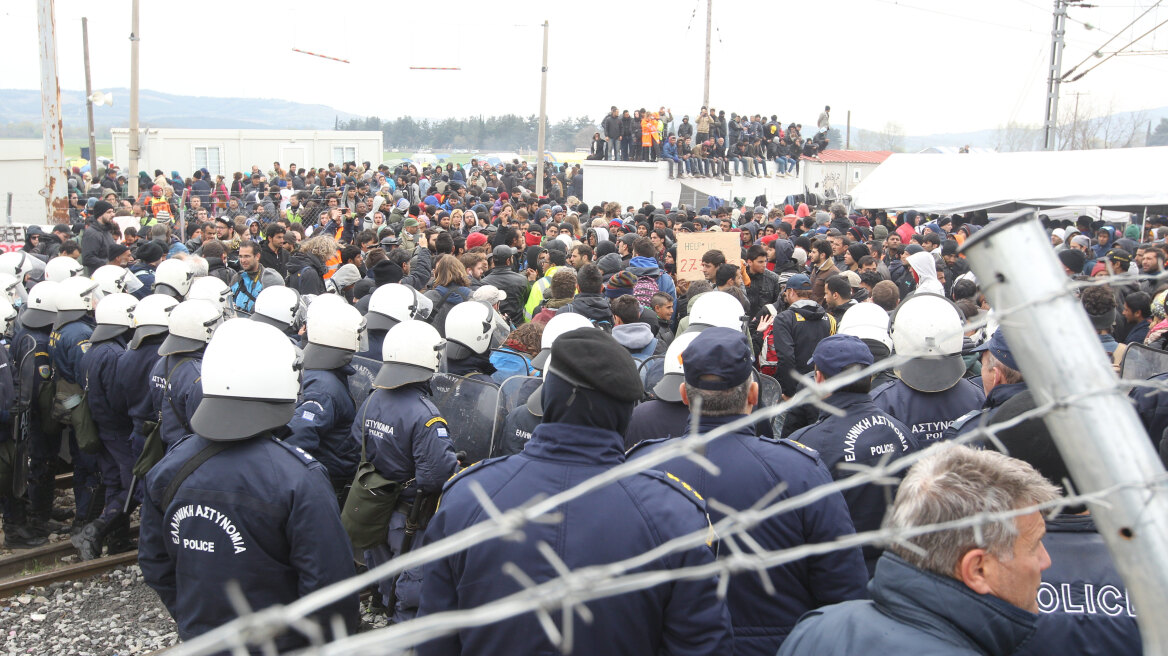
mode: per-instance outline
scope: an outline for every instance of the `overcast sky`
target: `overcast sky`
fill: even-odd
[[[702,95],[705,0],[550,2],[543,0],[348,3],[143,0],[141,4],[141,88],[200,96],[242,96],[327,104],[343,111],[386,118],[405,114],[428,117],[539,113],[541,20],[550,20],[548,114],[554,119],[568,115],[600,117],[608,107],[671,106],[676,116],[696,114]],[[833,106],[833,125],[842,128],[850,108],[854,125],[875,129],[896,120],[909,135],[994,128],[1009,121],[1038,124],[1042,121],[1051,23],[1051,4],[1045,0],[984,0],[960,3],[925,0],[818,0],[807,2],[714,0],[711,105],[727,111],[775,114],[784,122],[813,123],[824,103]],[[130,0],[56,0],[59,78],[64,89],[84,89],[80,17],[88,15],[94,89],[129,87]],[[1063,86],[1064,103],[1078,90],[1081,106],[1133,110],[1168,106],[1168,58],[1161,56],[1115,57],[1079,82]],[[0,56],[7,64],[0,86],[31,89],[39,88],[36,0],[4,1],[0,10]],[[1098,26],[1089,32],[1080,22],[1069,22],[1064,70],[1086,57],[1156,0],[1095,0],[1096,9],[1071,9],[1071,18]],[[1155,9],[1132,30],[1121,34],[1108,49],[1119,47],[1168,16],[1168,7]],[[1168,47],[1168,34],[1153,34],[1135,47],[1136,51]],[[293,52],[293,47],[351,61],[345,64]],[[410,66],[456,66],[460,71],[410,71]]]

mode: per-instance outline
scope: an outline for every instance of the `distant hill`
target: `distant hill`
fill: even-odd
[[[192,128],[333,129],[335,119],[347,120],[358,116],[325,105],[300,103],[275,99],[247,98],[224,98],[173,95],[149,90],[139,90],[139,116],[143,126]],[[41,118],[41,99],[39,90],[0,89],[0,125],[31,122],[39,125]],[[95,107],[95,123],[99,128],[99,138],[108,137],[109,126],[124,126],[128,123],[129,103],[129,89],[111,89],[114,105]],[[67,131],[71,128],[85,129],[86,116],[84,91],[61,90],[63,120]]]

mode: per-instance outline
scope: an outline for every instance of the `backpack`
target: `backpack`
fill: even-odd
[[[654,294],[659,293],[658,277],[643,275],[638,277],[633,287],[633,295],[643,308],[652,308],[652,304],[651,300]]]
[[[470,299],[470,294],[468,289],[464,287],[454,287],[447,290],[439,300],[434,305],[428,320],[438,331],[445,338],[445,320],[450,308],[463,301],[449,302],[449,300],[452,295],[458,294],[464,301]]]

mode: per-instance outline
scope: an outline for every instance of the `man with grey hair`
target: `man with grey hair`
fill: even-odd
[[[1037,594],[1043,571],[1052,564],[1042,542],[1045,532],[1043,515],[1031,507],[1057,499],[1059,491],[1029,464],[993,451],[979,451],[953,444],[935,445],[908,471],[885,522],[885,529],[907,535],[891,544],[879,562],[869,589],[871,600],[847,602],[807,613],[784,643],[778,656],[876,653],[1013,654],[1034,635],[1038,620]],[[927,527],[969,519],[979,514],[1006,514],[1014,512],[1019,514],[974,525],[922,532]]]

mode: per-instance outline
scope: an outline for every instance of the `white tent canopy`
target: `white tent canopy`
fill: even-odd
[[[1133,211],[1168,206],[1168,146],[1101,150],[953,154],[893,154],[852,191],[852,207],[875,209],[914,209],[924,212],[963,212],[983,209],[1000,212],[1026,207],[1055,207],[1086,205]]]

